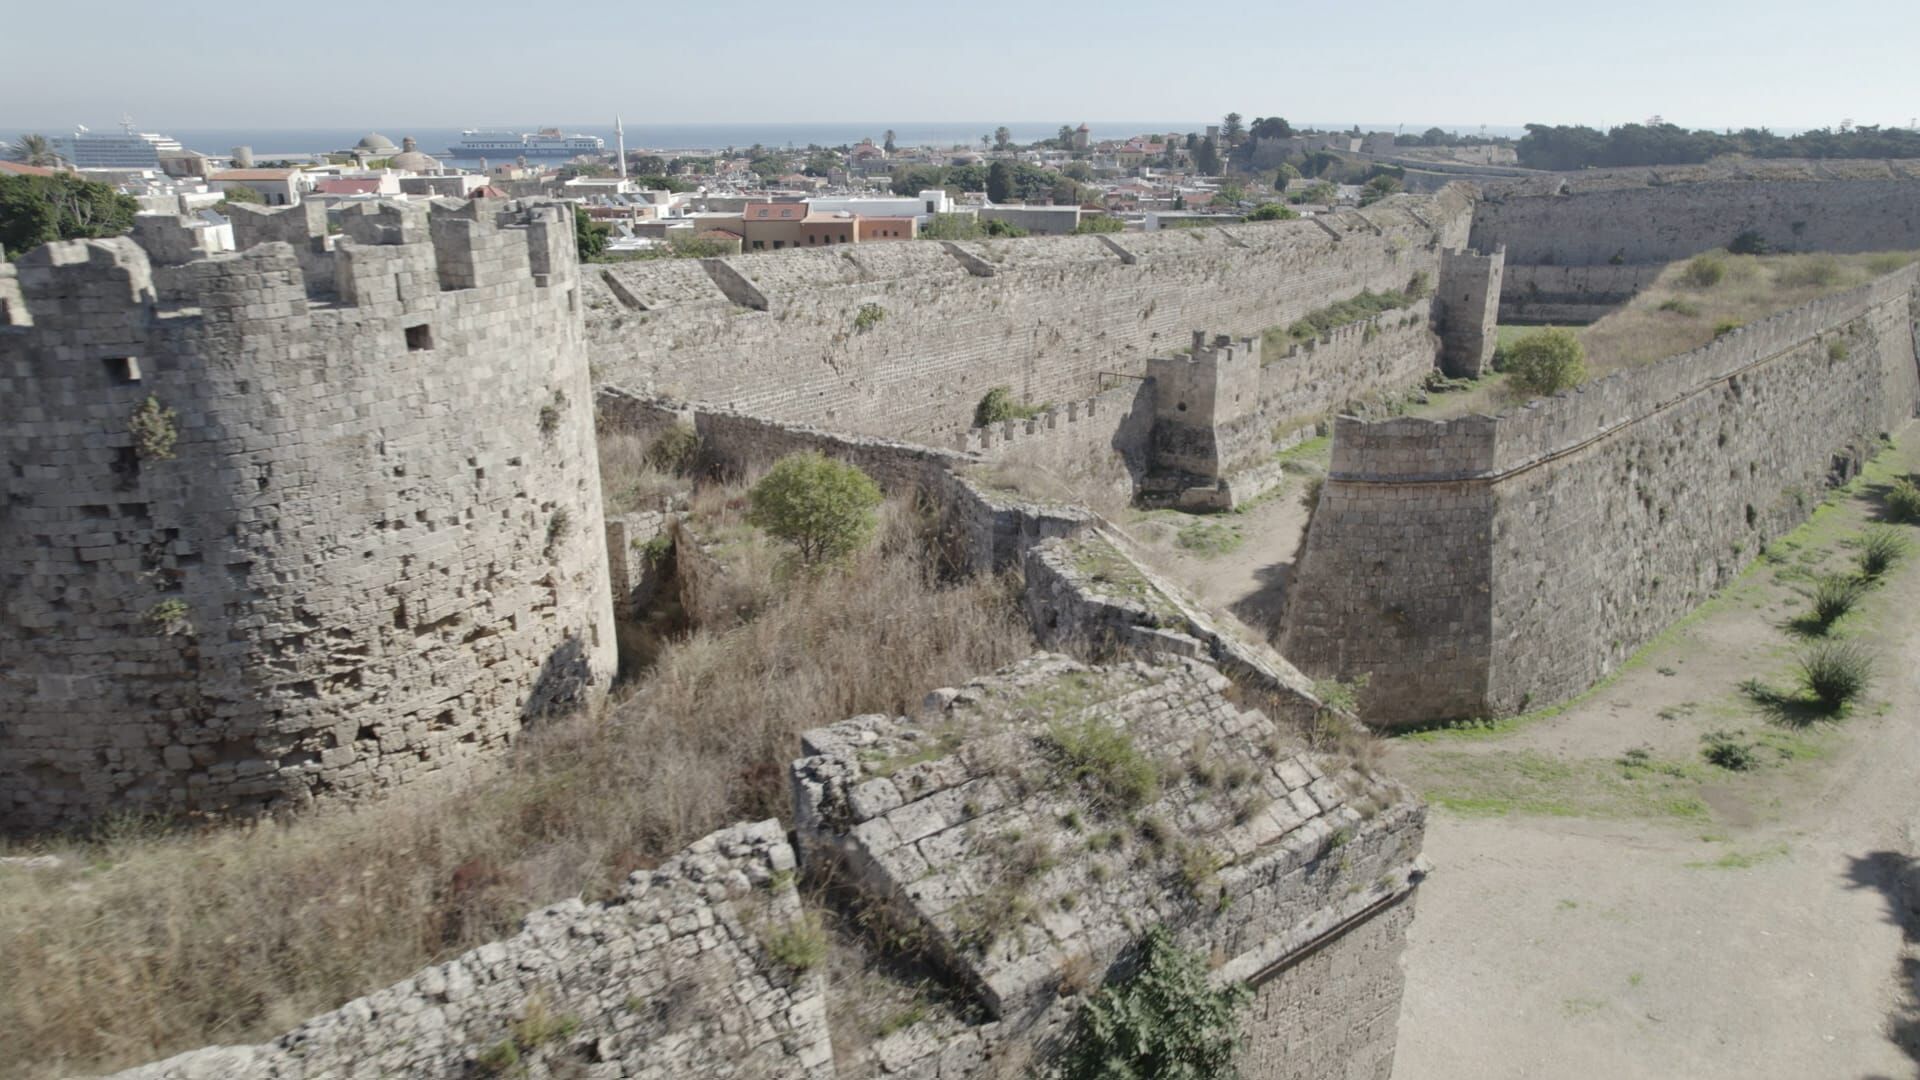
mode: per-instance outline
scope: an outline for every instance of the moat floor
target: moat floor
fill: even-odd
[[[1395,1080],[1630,1077],[1911,1078],[1920,1059],[1920,958],[1903,936],[1899,880],[1911,870],[1920,815],[1920,529],[1900,527],[1915,545],[1891,578],[1833,630],[1878,655],[1878,679],[1865,703],[1837,724],[1768,711],[1740,688],[1751,677],[1785,689],[1800,641],[1790,627],[1814,575],[1849,569],[1855,539],[1875,514],[1874,484],[1920,466],[1920,432],[1907,430],[1904,449],[1883,455],[1861,488],[1778,545],[1702,611],[1644,650],[1615,679],[1563,711],[1489,729],[1391,739],[1385,768],[1420,789],[1434,804],[1425,850],[1437,869],[1421,889],[1408,952]],[[1751,748],[1754,764],[1739,772],[1706,763],[1701,748],[1714,732]]]

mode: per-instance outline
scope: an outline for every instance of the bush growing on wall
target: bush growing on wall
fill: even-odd
[[[792,545],[801,562],[811,565],[838,560],[861,548],[876,530],[876,509],[883,499],[878,488],[862,470],[812,451],[782,457],[750,491],[747,522]]]
[[[1567,329],[1550,327],[1522,339],[1504,349],[1502,369],[1508,374],[1510,385],[1518,391],[1530,395],[1547,395],[1575,386],[1585,379],[1587,372],[1583,347],[1573,333]]]
[[[1205,959],[1178,947],[1164,926],[1151,927],[1140,943],[1139,970],[1128,980],[1102,988],[1086,1001],[1078,1020],[1079,1027],[1063,1055],[1062,1076],[1068,1080],[1211,1080],[1238,1076],[1233,1060],[1239,1044],[1237,1014],[1251,996],[1243,983],[1212,989]]]
[[[977,405],[974,416],[974,427],[982,427],[1008,420],[1030,419],[1041,411],[1041,407],[1022,404],[1014,398],[1011,388],[1006,386],[997,386],[990,389]]]

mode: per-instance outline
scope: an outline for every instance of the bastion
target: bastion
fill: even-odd
[[[238,254],[211,257],[165,241],[166,222],[139,230],[153,254],[126,238],[45,245],[0,268],[0,443],[6,447],[0,549],[0,828],[14,831],[66,824],[106,813],[228,814],[267,811],[471,772],[549,707],[592,700],[616,664],[572,223],[562,208],[477,202],[358,207],[332,236],[319,208],[234,209]]]

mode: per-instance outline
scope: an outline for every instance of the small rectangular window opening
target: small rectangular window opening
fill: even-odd
[[[137,357],[111,357],[103,359],[110,379],[117,383],[133,383],[140,382],[142,378],[141,368]]]
[[[423,351],[433,349],[433,344],[431,330],[427,323],[405,328],[405,337],[408,351]]]

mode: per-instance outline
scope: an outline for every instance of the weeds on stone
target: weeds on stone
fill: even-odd
[[[796,919],[764,936],[763,944],[770,959],[796,972],[804,972],[817,966],[825,959],[827,951],[827,937],[816,916],[808,911]]]
[[[1041,749],[1065,777],[1085,786],[1098,808],[1130,812],[1151,803],[1159,791],[1159,775],[1154,762],[1137,748],[1128,732],[1092,716],[1073,722],[1055,722],[1040,739]]]
[[[150,395],[133,411],[128,423],[138,457],[148,460],[166,460],[175,457],[175,446],[178,438],[177,415],[174,410],[163,405],[156,396]]]

